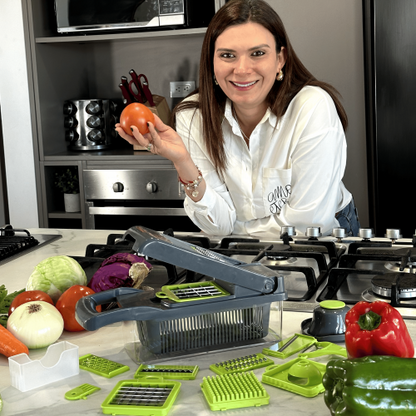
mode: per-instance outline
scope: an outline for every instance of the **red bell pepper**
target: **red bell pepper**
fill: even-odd
[[[346,325],[345,342],[348,358],[357,358],[374,355],[386,355],[407,358],[412,358],[414,355],[414,345],[404,321],[402,317],[398,311],[388,303],[381,301],[377,301],[370,303],[364,301],[360,301],[347,312],[345,320]]]

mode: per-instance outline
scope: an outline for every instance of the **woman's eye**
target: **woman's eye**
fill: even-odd
[[[251,55],[256,56],[262,56],[266,53],[263,51],[259,51],[261,50],[257,51],[253,52],[253,54]]]
[[[230,53],[222,53],[220,56],[223,58],[233,58],[235,57],[234,54]]]

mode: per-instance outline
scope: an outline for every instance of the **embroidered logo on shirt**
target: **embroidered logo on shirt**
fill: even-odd
[[[271,191],[268,196],[268,201],[270,204],[270,212],[273,214],[280,213],[280,212],[282,208],[287,202],[289,195],[290,197],[291,191],[291,186],[292,185],[288,184],[285,186],[279,186],[274,189],[272,193]]]

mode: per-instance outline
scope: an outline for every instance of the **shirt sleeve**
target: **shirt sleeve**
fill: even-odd
[[[184,205],[185,211],[194,224],[207,234],[216,235],[228,235],[232,233],[236,219],[236,212],[231,198],[224,181],[221,180],[207,154],[203,140],[202,124],[198,110],[185,110],[178,113],[176,117],[176,130],[181,137],[190,154],[193,161],[197,165],[206,181],[206,190],[201,200],[196,203],[186,195]]]

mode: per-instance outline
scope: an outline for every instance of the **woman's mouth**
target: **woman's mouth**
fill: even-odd
[[[246,83],[230,81],[235,87],[245,89],[250,87],[254,85],[258,81],[246,82]]]

